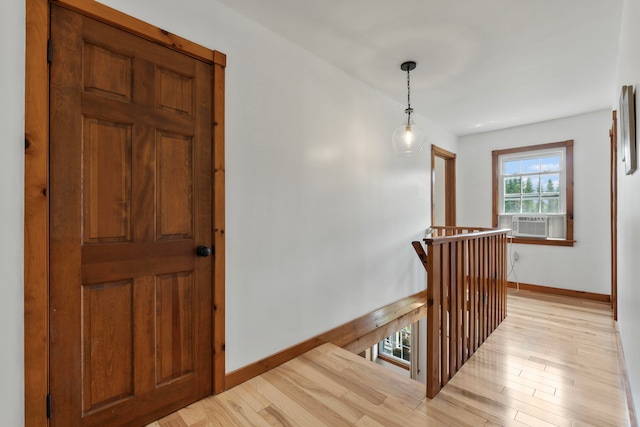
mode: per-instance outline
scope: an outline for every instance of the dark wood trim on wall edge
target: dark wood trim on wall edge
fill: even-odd
[[[606,302],[611,302],[611,296],[606,294],[601,294],[582,291],[550,287],[532,284],[518,283],[509,281],[507,284],[509,288],[517,288],[519,285],[519,289],[531,291],[572,297],[595,301]]]
[[[520,237],[514,237],[508,236],[507,238],[509,243],[516,244],[522,244],[543,245],[554,246],[569,247],[573,247],[576,242],[575,240],[559,239],[543,239]]]
[[[46,403],[48,391],[49,362],[48,355],[49,329],[48,318],[48,266],[48,235],[49,227],[48,204],[48,149],[49,93],[47,53],[47,43],[49,36],[49,4],[47,0],[26,0],[25,95],[25,141],[29,143],[25,151],[24,169],[24,367],[24,425],[32,427],[44,427],[48,426]]]
[[[225,385],[227,390],[287,362],[301,355],[310,350],[326,343],[330,343],[344,348],[355,353],[361,352],[365,346],[374,345],[363,342],[362,337],[372,337],[375,341],[381,335],[393,333],[385,330],[387,325],[399,329],[426,316],[426,290],[425,290],[385,306],[321,334],[246,366],[226,374]]]

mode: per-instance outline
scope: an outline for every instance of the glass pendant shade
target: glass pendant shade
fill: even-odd
[[[414,124],[410,118],[414,110],[411,108],[410,87],[410,71],[416,68],[416,61],[406,61],[400,65],[401,70],[407,72],[407,108],[405,109],[406,119],[406,123],[396,129],[392,135],[392,145],[395,152],[399,155],[410,156],[420,152],[423,148],[426,141],[426,134],[424,130]]]
[[[396,154],[408,156],[418,153],[423,149],[426,141],[426,134],[423,129],[410,122],[402,125],[395,130],[392,135],[392,142],[393,148]]]

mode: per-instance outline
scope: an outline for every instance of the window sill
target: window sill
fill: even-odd
[[[392,358],[380,353],[378,353],[378,358],[384,361],[389,363],[407,370],[410,370],[410,362],[406,361],[401,361],[394,358]]]
[[[576,240],[556,239],[538,239],[534,238],[514,237],[508,237],[509,243],[520,244],[526,244],[541,245],[556,246],[573,247]]]

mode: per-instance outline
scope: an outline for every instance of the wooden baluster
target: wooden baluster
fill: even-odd
[[[450,356],[450,365],[452,372],[457,372],[461,366],[461,352],[460,348],[461,336],[461,297],[464,285],[464,280],[462,273],[463,258],[461,256],[461,251],[464,241],[459,241],[452,244],[451,259],[452,257],[451,270],[452,283],[451,288],[451,319],[452,331],[450,341],[451,345]]]
[[[458,242],[452,242],[449,246],[449,254],[450,261],[448,266],[450,279],[448,288],[449,298],[449,358],[448,363],[450,375],[452,377],[458,369],[456,362],[458,331],[458,320],[457,291],[457,273],[456,275],[457,255],[456,250]]]
[[[464,249],[466,245],[466,241],[463,240],[456,245],[456,258],[458,261],[456,264],[456,271],[457,293],[456,313],[458,313],[458,320],[456,324],[456,330],[457,334],[456,343],[456,370],[461,368],[463,363],[462,358],[462,354],[464,347],[463,341],[464,339],[464,322],[465,290],[466,287],[465,282],[465,266]]]
[[[501,289],[502,297],[502,314],[500,317],[500,321],[504,320],[507,316],[507,235],[503,233],[502,238],[502,258],[501,256],[502,264],[500,270],[502,273],[502,291]]]
[[[496,236],[496,328],[501,323],[502,303],[502,274],[501,269],[502,261],[501,263],[502,251],[501,245],[502,241],[501,236]]]
[[[501,254],[500,245],[500,241],[499,236],[496,236],[495,241],[496,247],[495,270],[495,277],[496,299],[495,328],[497,328],[501,321],[500,316],[501,308],[501,285],[500,287],[501,279],[501,274],[499,269],[500,261],[500,252]]]
[[[482,261],[483,270],[482,275],[482,311],[481,315],[482,323],[482,330],[481,339],[480,343],[484,343],[487,337],[488,321],[488,268],[489,264],[488,255],[488,238],[484,237],[482,241],[483,252]]]
[[[440,268],[442,273],[440,285],[441,295],[440,338],[441,342],[440,346],[441,378],[441,385],[443,386],[447,384],[449,378],[451,377],[448,364],[449,345],[448,345],[450,325],[448,285],[450,282],[450,271],[449,267],[450,259],[450,243],[445,243],[440,246],[442,256]]]
[[[497,300],[496,327],[501,323],[502,319],[502,269],[502,236],[497,236],[496,241],[496,278]]]
[[[492,296],[493,288],[492,290],[493,278],[493,266],[492,237],[486,237],[487,253],[487,272],[486,283],[487,305],[487,314],[486,318],[487,320],[485,336],[485,341],[493,329],[492,326],[492,318],[493,314],[492,312],[493,308],[492,303]]]
[[[436,267],[441,265],[441,245],[428,245],[429,255],[427,259],[428,284],[427,289],[427,358],[426,363],[427,375],[426,393],[427,397],[432,398],[439,392],[441,383],[440,376],[439,349],[439,332],[440,292],[441,274],[440,269]]]
[[[488,331],[490,330],[490,286],[491,282],[490,275],[490,261],[491,257],[490,248],[490,237],[485,237],[483,238],[485,250],[485,260],[484,283],[484,322],[483,343],[485,341],[488,335]]]
[[[489,335],[496,329],[497,309],[496,299],[498,295],[497,289],[496,289],[498,281],[496,275],[496,240],[495,236],[488,237],[489,243]]]
[[[471,356],[477,349],[477,320],[478,304],[477,300],[478,284],[478,239],[474,239],[469,242],[470,248],[470,263],[469,286],[469,345],[467,358]]]
[[[500,299],[501,293],[500,289],[501,275],[499,268],[500,262],[500,244],[499,236],[495,236],[495,261],[494,265],[495,271],[495,299],[496,303],[495,316],[495,329],[500,323]]]
[[[485,253],[485,275],[484,273],[485,285],[484,291],[485,293],[484,306],[485,314],[484,312],[485,325],[483,339],[483,343],[487,337],[490,330],[491,319],[491,256],[490,237],[484,237]]]
[[[469,317],[468,313],[469,307],[468,297],[469,293],[469,276],[470,278],[469,269],[469,241],[464,241],[461,246],[462,254],[461,259],[462,263],[462,291],[459,296],[461,300],[461,311],[462,315],[461,324],[462,328],[461,335],[462,339],[461,344],[462,359],[458,366],[461,366],[468,359],[469,335]]]
[[[478,284],[477,319],[478,323],[477,342],[474,346],[474,353],[483,341],[483,335],[484,323],[483,319],[484,297],[484,279],[483,281],[484,273],[484,242],[481,238],[477,240],[478,250]]]

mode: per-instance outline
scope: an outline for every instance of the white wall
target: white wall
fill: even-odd
[[[574,139],[574,237],[577,241],[574,247],[560,247],[536,245],[514,245],[513,249],[519,253],[520,259],[515,268],[517,279],[523,283],[562,288],[610,295],[609,176],[609,129],[611,125],[611,113],[607,110],[520,127],[460,137],[458,147],[458,221],[460,225],[491,226],[492,187],[491,183],[492,165],[491,150],[562,141]],[[513,274],[508,280],[515,281]]]
[[[0,352],[0,412],[3,426],[19,426],[23,424],[24,413],[23,362],[23,246],[24,142],[24,52],[25,47],[24,34],[25,10],[24,1],[15,0],[5,1],[0,2],[0,84],[0,149],[3,153],[0,157],[0,237],[0,342],[3,348]]]
[[[629,176],[624,174],[624,165],[619,162],[618,189],[618,301],[619,325],[633,397],[637,408],[640,403],[640,266],[639,258],[640,252],[640,170]],[[625,0],[624,3],[618,71],[618,81],[616,87],[616,93],[612,94],[613,108],[618,109],[617,102],[621,85],[634,85],[636,92],[636,127],[640,124],[638,110],[640,106],[638,92],[640,85],[640,58],[638,54],[638,46],[640,46],[640,0]]]
[[[190,2],[146,0],[104,0],[106,4],[227,55],[226,130],[227,258],[226,343],[227,371],[235,370],[424,288],[424,272],[409,242],[421,238],[430,221],[429,167],[431,154],[427,148],[415,158],[396,157],[389,142],[392,130],[402,122],[404,107],[300,48],[212,0]],[[456,138],[418,118],[430,131],[432,142],[455,152]]]

